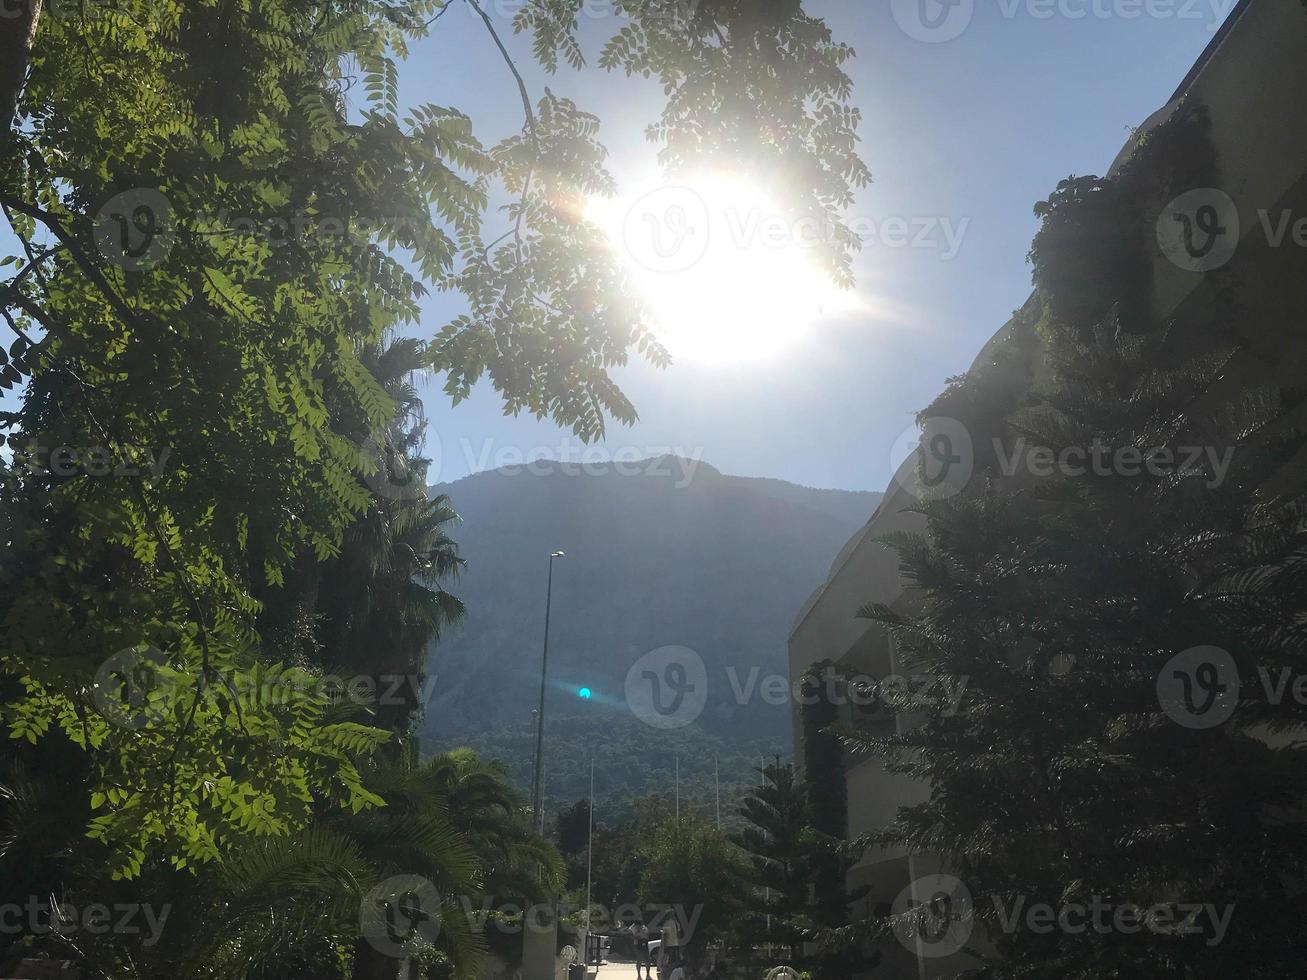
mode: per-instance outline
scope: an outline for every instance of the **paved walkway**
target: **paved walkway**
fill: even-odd
[[[637,970],[634,962],[608,961],[598,968],[597,980],[637,980]],[[643,968],[638,975],[643,979],[644,973]]]

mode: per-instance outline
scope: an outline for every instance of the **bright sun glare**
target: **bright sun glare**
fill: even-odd
[[[652,312],[658,336],[675,356],[702,361],[737,361],[773,355],[802,337],[821,317],[853,308],[853,293],[841,289],[814,263],[818,227],[787,220],[763,187],[745,178],[721,174],[705,174],[675,182],[641,187],[624,197],[591,200],[587,215],[606,231]]]

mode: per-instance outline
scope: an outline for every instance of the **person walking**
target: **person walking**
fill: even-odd
[[[645,973],[645,980],[652,980],[649,950],[649,931],[643,921],[637,920],[631,926],[629,931],[632,937],[637,976],[637,980],[640,980],[640,970],[643,965]]]

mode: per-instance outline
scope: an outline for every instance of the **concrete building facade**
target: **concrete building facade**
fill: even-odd
[[[1238,276],[1252,343],[1243,369],[1273,384],[1301,383],[1307,375],[1307,248],[1291,241],[1296,222],[1307,218],[1307,12],[1299,0],[1242,0],[1168,103],[1142,124],[1112,166],[1119,169],[1140,139],[1184,104],[1205,106],[1211,121],[1211,141],[1218,155],[1221,188],[1237,205],[1239,241],[1229,268]],[[795,682],[811,664],[830,660],[845,672],[878,678],[912,675],[912,664],[902,662],[890,635],[857,616],[859,608],[874,602],[905,610],[912,601],[899,574],[897,555],[878,542],[889,531],[923,532],[923,518],[907,509],[918,502],[913,489],[916,458],[906,460],[868,524],[850,540],[833,563],[827,580],[800,609],[789,638],[789,670]],[[848,758],[845,773],[850,838],[888,824],[900,807],[924,800],[929,788],[886,773],[876,759]],[[910,881],[936,870],[929,861],[892,851],[869,852],[850,872],[849,886],[869,889],[858,913],[882,915]],[[1213,301],[1205,276],[1169,261],[1159,248],[1155,261],[1155,299],[1159,313],[1191,314]],[[957,960],[921,958],[902,945],[888,942],[874,977],[925,979],[956,970]],[[906,722],[880,708],[842,707],[844,725],[863,731],[892,730]],[[1007,326],[978,354],[972,371],[992,363],[1009,334]],[[794,718],[796,745],[802,733],[797,710]]]

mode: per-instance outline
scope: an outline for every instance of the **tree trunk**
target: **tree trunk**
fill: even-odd
[[[0,149],[10,141],[14,115],[27,71],[30,53],[34,40],[43,0],[0,0]]]

